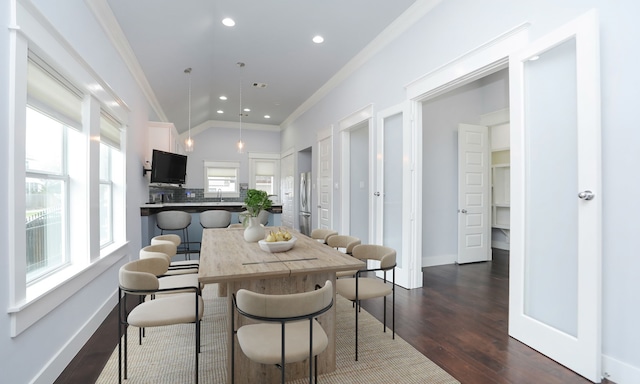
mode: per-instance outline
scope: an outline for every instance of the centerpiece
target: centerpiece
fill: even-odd
[[[256,242],[265,238],[265,234],[264,227],[261,226],[258,216],[262,210],[265,210],[271,208],[272,202],[266,191],[254,189],[248,189],[244,202],[247,213],[243,221],[249,221],[244,233],[244,237],[247,242]]]

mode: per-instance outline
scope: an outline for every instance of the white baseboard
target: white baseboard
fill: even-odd
[[[603,377],[617,384],[636,384],[640,383],[640,367],[636,367],[608,356],[602,355],[602,367]]]
[[[456,263],[457,258],[457,254],[450,254],[448,255],[441,255],[426,257],[422,257],[422,267],[428,267],[442,265],[452,264]]]
[[[31,384],[49,384],[54,382],[64,370],[99,327],[117,303],[117,288],[116,291],[111,295],[107,299],[78,331],[58,352],[40,372],[36,376],[31,382]]]

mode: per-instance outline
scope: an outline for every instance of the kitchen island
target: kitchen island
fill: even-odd
[[[141,234],[142,246],[149,245],[151,238],[160,234],[160,230],[156,224],[156,214],[163,211],[174,210],[184,211],[190,213],[192,217],[191,225],[189,226],[188,231],[190,241],[201,241],[202,237],[202,229],[199,219],[199,214],[204,211],[211,210],[225,210],[232,213],[231,223],[240,223],[238,214],[244,211],[243,202],[233,201],[223,201],[221,202],[186,202],[156,203],[144,204],[140,206],[141,224]],[[282,204],[275,204],[268,210],[269,214],[268,226],[280,226],[281,222]]]

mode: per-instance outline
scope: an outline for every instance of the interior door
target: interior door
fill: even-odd
[[[332,222],[331,211],[332,191],[331,187],[332,183],[332,164],[331,160],[332,156],[332,136],[323,139],[318,142],[319,149],[318,168],[319,173],[318,180],[319,186],[318,190],[319,192],[317,210],[318,208],[318,228],[328,229],[333,227]]]
[[[458,134],[458,264],[491,260],[490,237],[491,233],[490,186],[490,153],[489,130],[487,126],[460,124]]]
[[[509,334],[594,382],[601,381],[601,240],[600,115],[598,21],[595,12],[591,12],[531,44],[526,49],[510,56],[510,77],[512,185]]]
[[[375,218],[376,227],[375,243],[395,249],[397,254],[396,284],[411,289],[410,275],[415,267],[410,257],[409,246],[409,238],[411,222],[410,174],[412,170],[409,161],[410,143],[408,115],[405,104],[379,112],[376,136],[376,190],[374,194],[376,211]]]

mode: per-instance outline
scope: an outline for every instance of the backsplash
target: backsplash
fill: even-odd
[[[159,203],[163,202],[170,203],[181,203],[216,202],[220,201],[220,198],[204,197],[204,189],[192,188],[170,187],[149,186],[149,193],[148,202]],[[224,197],[222,201],[229,202],[236,202],[243,203],[246,196],[246,189],[242,189],[240,192],[240,196],[236,198]]]

